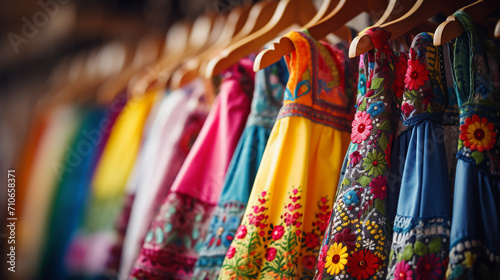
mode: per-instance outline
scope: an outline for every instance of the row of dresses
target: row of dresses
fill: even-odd
[[[455,15],[467,32],[448,45],[437,47],[432,44],[432,34],[422,33],[415,37],[408,53],[393,51],[389,42],[390,34],[379,27],[367,30],[376,48],[358,58],[348,59],[348,43],[333,45],[313,39],[306,30],[287,34],[296,50],[277,63],[254,74],[251,55],[223,72],[215,101],[209,105],[206,84],[200,79],[176,91],[153,91],[128,99],[125,91],[107,108],[67,106],[50,110],[37,121],[39,125],[22,162],[30,174],[24,180],[28,195],[21,202],[25,209],[20,220],[20,256],[32,270],[22,272],[23,279],[273,279],[497,279],[500,275],[500,146],[498,141],[500,122],[500,47],[483,37],[465,12],[459,10]]]

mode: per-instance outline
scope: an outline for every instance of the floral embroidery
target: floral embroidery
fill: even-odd
[[[405,80],[406,70],[408,70],[403,67],[399,67],[395,69],[397,70],[396,71],[393,89],[398,100],[398,102],[400,101],[403,95],[405,86]],[[399,59],[398,64],[402,65],[406,62],[402,61],[406,59],[406,57],[402,55],[403,56],[399,56],[398,61]]]
[[[360,143],[365,140],[367,139],[367,138],[370,134],[372,127],[371,122],[372,124],[372,120],[370,119],[370,115],[365,112],[358,112],[355,114],[355,118],[352,124],[352,129],[351,138],[353,143]]]
[[[229,259],[233,258],[234,254],[235,256],[236,251],[235,247],[231,246],[230,247],[227,252],[226,255],[227,258]]]
[[[364,90],[358,89],[359,93],[367,92],[363,95],[358,93],[357,109],[352,125],[351,142],[348,167],[343,180],[339,189],[330,220],[328,234],[325,238],[322,250],[328,247],[328,254],[324,260],[320,257],[317,266],[316,279],[385,279],[390,243],[387,239],[387,208],[385,200],[387,196],[387,184],[386,173],[388,169],[390,151],[393,139],[393,128],[396,124],[392,115],[392,111],[395,107],[393,88],[396,72],[405,73],[407,58],[404,54],[396,54],[391,51],[386,40],[390,35],[381,29],[376,28],[368,31],[377,49],[362,56],[360,60],[360,74],[366,75],[367,82]],[[364,81],[359,81],[358,86],[362,85]],[[347,259],[340,263],[341,257]]]
[[[410,117],[412,113],[415,109],[413,106],[408,103],[403,103],[403,105],[401,107],[402,112],[403,112],[405,117],[409,118]]]
[[[482,152],[485,150],[490,150],[495,143],[496,132],[492,130],[494,130],[494,125],[488,121],[485,117],[481,118],[476,114],[474,114],[471,119],[470,117],[465,119],[465,123],[460,127],[461,133],[459,137],[464,141],[465,147]]]
[[[350,155],[350,165],[352,166],[356,166],[362,159],[362,157],[360,153],[358,152],[360,151],[355,151],[351,154]]]
[[[337,274],[342,270],[343,270],[348,261],[347,260],[348,255],[347,252],[347,247],[343,247],[342,244],[336,243],[334,243],[327,252],[326,263],[325,267],[327,268],[327,272],[330,274]]]
[[[431,255],[426,255],[419,259],[419,261],[417,264],[417,273],[420,279],[438,279],[441,275],[441,270],[442,264],[440,259],[435,255],[433,254],[429,254]]]
[[[246,236],[247,232],[246,226],[245,225],[241,225],[238,229],[236,234],[236,238],[241,239],[242,239]]]
[[[374,274],[379,265],[379,258],[370,252],[370,251],[366,249],[353,253],[350,257],[349,255],[347,266],[348,267],[347,271],[354,277],[358,280],[370,278],[369,277]]]
[[[309,270],[313,270],[315,268],[316,262],[316,258],[314,256],[310,255],[303,257],[303,259],[302,264],[305,268]]]
[[[275,248],[271,247],[266,250],[266,254],[265,256],[266,260],[270,262],[274,260],[276,256],[277,250]]]
[[[297,268],[301,268],[312,277],[316,263],[316,257],[319,252],[320,241],[328,223],[331,211],[329,201],[325,196],[318,201],[318,211],[313,224],[316,228],[311,232],[302,232],[302,207],[300,203],[302,196],[302,188],[298,187],[289,192],[288,200],[283,206],[286,212],[282,216],[281,223],[276,225],[268,222],[268,209],[267,204],[272,193],[266,191],[261,192],[256,205],[249,205],[248,209],[251,209],[238,229],[231,247],[236,248],[229,253],[223,265],[223,274],[231,276],[249,278],[255,278],[258,273],[263,273],[274,278],[280,275],[297,275]],[[300,259],[299,252],[307,253]]]
[[[424,64],[421,64],[420,61],[415,59],[415,52],[412,48],[411,55],[411,60],[408,61],[408,66],[405,78],[405,83],[409,90],[416,90],[423,86],[429,78],[429,72]]]
[[[190,279],[192,270],[198,257],[186,258],[179,259],[175,257],[181,252],[185,255],[196,256],[201,246],[208,227],[206,224],[210,219],[209,215],[212,213],[214,206],[210,204],[204,203],[188,195],[172,192],[167,196],[153,222],[151,227],[146,236],[143,246],[130,275],[139,279],[155,279],[167,274],[177,277],[177,279]]]
[[[344,243],[350,250],[354,250],[355,248],[356,235],[352,233],[350,228],[345,228],[341,233],[337,233],[334,238],[335,242],[340,243]]]
[[[395,268],[394,279],[399,280],[410,280],[414,278],[412,278],[413,272],[411,269],[409,264],[404,260],[403,260],[398,263],[397,263]]]
[[[374,199],[379,198],[383,200],[387,197],[387,181],[386,177],[382,176],[378,176],[378,177],[373,179],[370,183],[369,186],[371,187],[370,192],[374,195],[373,197]]]
[[[372,116],[377,116],[384,112],[384,105],[382,101],[377,101],[379,102],[372,103],[368,109],[367,112]]]
[[[351,190],[345,194],[343,198],[344,203],[347,205],[357,204],[359,201],[359,199],[355,191],[353,190]]]
[[[380,152],[373,151],[367,155],[367,158],[365,158],[363,163],[364,171],[369,173],[367,174],[369,175],[378,176],[382,174],[386,171],[387,168],[384,154]]]
[[[470,252],[465,252],[464,255],[465,258],[461,265],[463,265],[467,268],[472,268],[476,260],[477,256],[477,254],[474,254]]]

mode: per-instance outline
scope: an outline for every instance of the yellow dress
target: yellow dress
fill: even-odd
[[[105,134],[110,133],[93,175],[90,194],[87,202],[85,215],[76,235],[73,237],[66,259],[70,273],[77,275],[83,274],[88,276],[103,275],[106,271],[106,261],[111,251],[112,246],[116,241],[117,236],[114,228],[115,222],[123,206],[125,195],[126,183],[137,156],[149,115],[162,93],[158,91],[150,91],[141,96],[135,96],[128,100],[113,123],[110,119],[101,124],[101,130],[98,137],[102,139]],[[115,110],[112,105],[111,110]]]
[[[311,279],[314,275],[315,266],[321,242],[330,217],[344,156],[350,142],[350,127],[354,111],[355,87],[347,84],[344,73],[346,60],[345,52],[313,40],[308,34],[301,32],[292,32],[287,35],[294,43],[296,51],[286,58],[290,74],[284,100],[284,105],[273,128],[260,165],[244,217],[225,259],[218,279]],[[348,77],[354,84],[357,77]]]

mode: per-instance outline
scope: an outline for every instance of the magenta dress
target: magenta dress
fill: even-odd
[[[149,229],[138,257],[130,273],[130,279],[190,279],[208,228],[208,224],[221,193],[225,174],[234,151],[245,126],[250,110],[254,81],[254,74],[252,68],[253,61],[249,59],[244,59],[223,74],[219,93],[200,133],[175,180],[169,193],[163,202]]]

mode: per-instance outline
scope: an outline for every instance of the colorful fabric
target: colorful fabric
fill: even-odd
[[[375,45],[375,49],[363,55],[360,59],[357,110],[354,121],[352,122],[351,143],[349,153],[349,163],[333,207],[327,233],[322,245],[316,272],[314,279],[383,279],[386,273],[390,244],[390,231],[387,224],[388,205],[395,204],[387,201],[388,194],[387,178],[390,162],[390,156],[393,138],[398,118],[393,110],[397,107],[403,88],[397,83],[406,70],[406,55],[392,52],[388,44],[389,33],[379,28],[375,28],[367,31]]]
[[[71,238],[75,231],[79,220],[82,216],[87,196],[92,175],[96,166],[100,150],[104,144],[101,130],[101,125],[109,116],[109,108],[92,108],[90,109],[80,109],[83,119],[82,125],[78,128],[76,136],[69,145],[62,165],[62,169],[59,182],[55,192],[50,213],[50,218],[48,222],[47,239],[43,242],[44,250],[41,270],[38,275],[39,279],[67,279],[67,273],[64,266],[65,254]]]
[[[28,269],[17,271],[20,279],[36,279],[37,273],[41,270],[43,251],[43,244],[46,239],[48,221],[50,220],[50,212],[55,194],[56,188],[62,174],[65,153],[76,132],[82,121],[82,117],[75,106],[69,105],[62,105],[51,112],[47,122],[47,126],[41,137],[38,149],[39,150],[34,157],[26,188],[25,207],[22,211],[19,220],[18,234],[16,240],[19,246],[16,246],[19,259],[23,261],[23,266]]]
[[[205,100],[205,86],[201,80],[196,80],[182,89],[174,91],[165,96],[160,105],[141,153],[140,162],[137,168],[138,175],[135,181],[130,183],[136,186],[135,198],[129,207],[125,209],[119,224],[124,236],[119,278],[125,280],[140,249],[149,227],[162,201],[168,193],[173,182],[202,127],[208,113],[209,108]],[[115,261],[115,267],[118,267],[119,259],[119,252],[116,252]],[[131,218],[127,220],[127,212]],[[121,250],[117,246],[115,250]]]
[[[460,111],[460,133],[458,142],[457,165],[454,195],[449,261],[449,265],[446,275],[448,279],[498,279],[500,272],[500,141],[499,135],[500,119],[499,111],[500,105],[500,97],[498,85],[500,54],[498,45],[486,40],[477,30],[469,16],[463,11],[459,10],[454,15],[463,26],[466,32],[455,40],[453,59],[453,69],[455,88],[457,93]]]
[[[284,59],[277,63],[256,73],[254,94],[251,112],[244,131],[231,161],[225,180],[222,195],[211,221],[206,238],[200,251],[200,255],[193,274],[193,279],[217,279],[225,256],[241,222],[250,194],[270,133],[282,104],[284,89],[289,76]]]
[[[106,262],[109,257],[112,245],[116,242],[116,234],[113,228],[114,222],[117,218],[125,199],[125,183],[135,161],[143,135],[143,129],[150,111],[158,97],[159,92],[153,91],[141,96],[136,96],[129,99],[115,120],[111,119],[103,126],[108,130],[112,124],[111,130],[92,179],[90,196],[86,204],[85,214],[77,232],[74,237],[69,248],[66,263],[72,276],[100,276],[106,273]]]
[[[355,96],[346,89],[343,64],[336,58],[342,55],[342,51],[316,41],[305,32],[291,32],[287,36],[295,44],[295,51],[286,57],[290,75],[284,97],[284,104],[280,111],[270,136],[262,159],[242,222],[226,255],[219,279],[293,279],[312,278],[321,240],[325,231],[336,190],[343,158],[349,142],[348,131],[354,108],[347,104],[353,104]]]
[[[451,217],[451,189],[450,178],[454,176],[456,163],[448,165],[447,152],[452,151],[452,158],[457,153],[450,147],[456,147],[456,138],[445,137],[445,134],[458,136],[458,109],[452,80],[446,78],[451,76],[450,62],[448,58],[447,48],[434,47],[432,34],[423,33],[416,36],[411,47],[405,79],[405,87],[401,109],[401,117],[403,122],[400,126],[401,134],[397,136],[393,146],[389,182],[389,190],[397,190],[395,199],[398,199],[397,214],[394,218],[390,212],[388,217],[389,221],[394,221],[391,251],[387,279],[443,279],[446,271],[450,237]]]
[[[222,190],[224,177],[234,151],[245,126],[250,111],[251,97],[253,90],[253,72],[251,68],[253,63],[252,59],[244,59],[224,73],[224,78],[220,87],[220,91],[203,127],[171,188],[170,192],[162,203],[150,227],[139,255],[130,273],[130,279],[190,279],[197,259],[199,250],[205,238],[210,220]]]

